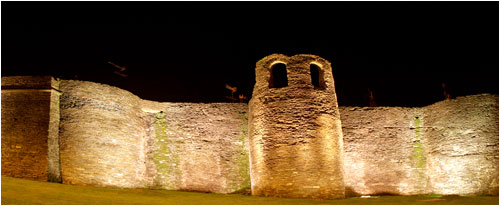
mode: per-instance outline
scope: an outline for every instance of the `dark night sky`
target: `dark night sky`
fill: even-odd
[[[228,102],[224,97],[229,91],[224,88],[225,83],[235,86],[246,95],[250,95],[255,81],[254,69],[256,61],[274,52],[289,55],[304,53],[319,55],[332,63],[339,105],[368,106],[368,88],[372,89],[378,106],[424,106],[443,99],[441,83],[445,82],[453,96],[459,96],[484,93],[498,94],[499,78],[499,2],[242,2],[2,2],[2,43],[1,76],[22,75],[52,75],[59,78],[86,80],[109,84],[129,91],[145,99],[160,101],[214,102]],[[124,78],[113,73],[116,69],[108,61],[127,68],[125,72],[128,76]]]

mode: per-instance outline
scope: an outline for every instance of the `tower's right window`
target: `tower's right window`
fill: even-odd
[[[312,86],[313,84],[315,88],[324,88],[324,77],[323,73],[321,69],[318,65],[314,64],[310,64],[310,70],[311,80]]]
[[[288,86],[288,82],[286,66],[284,63],[275,63],[271,68],[269,84],[269,88],[280,88]]]

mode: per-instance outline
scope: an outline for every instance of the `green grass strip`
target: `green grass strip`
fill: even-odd
[[[367,199],[356,197],[334,200],[315,200],[284,198],[274,198],[242,195],[238,194],[230,194],[226,195],[220,194],[189,192],[145,189],[132,189],[100,188],[33,181],[7,177],[2,177],[1,182],[1,204],[28,204],[32,205],[39,204],[47,204],[56,205],[63,204],[67,205],[76,204],[80,205],[95,204],[103,205],[114,204],[141,205],[139,204],[158,205],[182,204],[197,205],[201,204],[205,205],[220,204],[225,205],[242,204],[261,205],[259,204],[274,205],[278,204],[283,205],[301,205],[305,204],[310,205],[321,204],[334,205],[338,204],[343,205],[347,205],[351,204],[358,205],[383,204],[387,205],[404,204],[421,204],[425,205],[438,204],[458,205],[461,204],[484,204],[497,205],[499,200],[498,196],[472,196],[468,197],[452,196],[438,196],[434,195],[420,196],[381,196]]]

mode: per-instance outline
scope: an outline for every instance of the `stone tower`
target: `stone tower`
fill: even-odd
[[[249,123],[251,183],[253,195],[318,199],[345,198],[343,166],[343,138],[340,119],[331,66],[329,62],[324,59],[314,55],[301,54],[290,57],[279,54],[271,54],[256,63],[256,83],[254,87],[252,99],[249,103]]]

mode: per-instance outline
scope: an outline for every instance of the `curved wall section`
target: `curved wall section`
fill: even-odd
[[[462,195],[479,194],[489,194],[498,195],[499,155],[498,147],[499,143],[499,129],[498,96],[483,94],[479,95],[468,96],[439,102],[429,106],[425,107],[425,114],[426,124],[432,126],[426,128],[426,136],[428,144],[428,162],[429,172],[428,172],[433,193],[442,194],[458,194]]]
[[[498,95],[481,94],[461,97],[455,99],[442,101],[422,108],[382,107],[339,107],[343,127],[345,158],[344,167],[345,171],[346,193],[353,196],[381,194],[413,195],[422,194],[473,195],[498,195],[499,145]]]
[[[111,86],[96,83],[80,81],[62,80],[60,88],[63,93],[60,100],[61,119],[60,124],[60,144],[61,166],[63,183],[72,184],[114,187],[134,188],[147,187],[145,148],[146,148],[149,124],[149,120],[138,106],[140,99],[131,93]]]
[[[248,159],[247,122],[247,105],[234,103],[213,103],[209,104],[193,103],[165,103],[143,100],[129,92],[112,86],[82,81],[62,80],[61,85],[62,94],[60,103],[61,113],[60,133],[61,141],[61,162],[63,183],[106,187],[137,188],[145,187],[162,189],[228,193],[247,190],[250,186]]]

